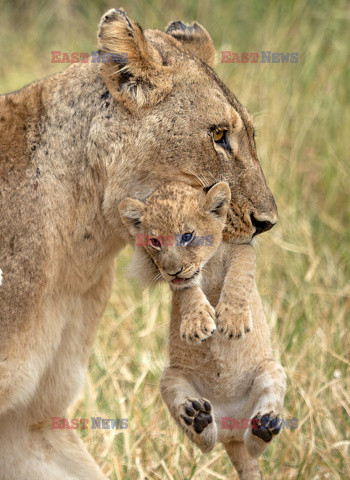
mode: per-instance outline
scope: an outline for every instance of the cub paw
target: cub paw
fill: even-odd
[[[259,438],[267,443],[271,441],[272,437],[280,432],[282,425],[282,421],[278,414],[275,414],[272,412],[265,414],[259,414],[255,416],[252,420],[252,434]]]
[[[187,341],[190,344],[199,344],[210,337],[216,329],[215,318],[215,309],[208,303],[190,306],[188,308],[188,312],[183,315],[180,328],[180,335],[182,339]]]
[[[202,398],[203,399],[188,399],[186,403],[182,405],[181,410],[181,418],[184,429],[189,433],[200,435],[213,421],[213,418],[211,412],[212,408],[210,402]]]
[[[244,337],[246,333],[250,332],[252,329],[252,318],[249,305],[239,305],[235,306],[234,304],[220,301],[216,308],[216,316],[217,318],[216,323],[218,332],[225,336],[228,339]]]

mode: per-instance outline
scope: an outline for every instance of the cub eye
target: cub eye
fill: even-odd
[[[193,238],[193,232],[191,233],[186,233],[181,236],[180,242],[182,245],[186,245],[186,244],[190,243]]]
[[[154,237],[150,238],[149,239],[149,245],[157,249],[160,249],[162,245],[160,240]]]
[[[221,142],[224,137],[226,132],[225,130],[221,130],[217,128],[216,127],[213,131],[213,137],[214,141],[218,143]]]

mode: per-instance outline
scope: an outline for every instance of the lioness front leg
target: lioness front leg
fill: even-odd
[[[243,337],[247,333],[253,329],[252,318],[249,305],[250,296],[254,282],[256,266],[256,260],[253,247],[249,244],[243,245],[227,245],[227,255],[229,266],[225,278],[219,301],[216,307],[216,314],[217,318],[216,323],[218,332],[230,339]]]
[[[198,286],[183,289],[178,292],[178,297],[180,308],[181,320],[180,333],[180,337],[185,340],[190,344],[198,344],[204,341],[212,335],[216,328],[215,319],[215,310],[210,304],[202,290]]]
[[[213,449],[217,440],[217,429],[212,408],[211,403],[200,395],[190,381],[185,378],[181,373],[178,368],[170,367],[163,372],[161,379],[161,390],[162,396],[172,416],[184,431],[190,440],[196,443],[204,454]]]

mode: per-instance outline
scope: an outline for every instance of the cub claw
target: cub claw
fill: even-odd
[[[180,328],[180,332],[181,338],[185,340],[190,344],[199,344],[205,341],[213,334],[216,329],[214,318],[215,318],[215,311],[208,301],[207,303],[189,306],[189,312],[183,315]]]
[[[248,305],[241,307],[235,307],[235,305],[230,303],[221,301],[216,308],[216,312],[217,318],[216,322],[218,331],[228,339],[244,337],[246,333],[250,332],[252,328],[252,322],[251,313]]]

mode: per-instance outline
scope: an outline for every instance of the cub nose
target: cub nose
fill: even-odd
[[[168,271],[167,272],[168,275],[176,277],[178,275],[183,271],[183,267],[181,267],[177,272],[173,273],[172,273]]]
[[[269,230],[274,226],[276,222],[274,223],[271,222],[267,220],[263,221],[257,220],[254,215],[255,214],[251,214],[250,216],[252,224],[256,229],[254,236],[262,233]]]

